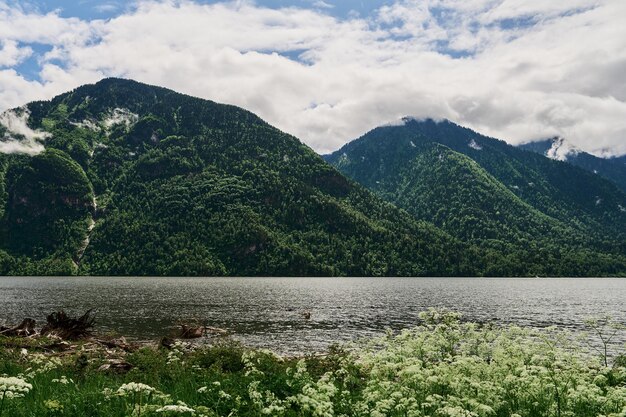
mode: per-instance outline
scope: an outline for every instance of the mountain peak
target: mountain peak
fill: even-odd
[[[624,262],[618,244],[623,241],[625,196],[614,185],[598,176],[566,163],[561,163],[540,155],[535,155],[446,120],[403,118],[400,127],[374,129],[325,158],[344,174],[423,221],[430,222],[466,244],[471,244],[491,254],[502,254],[506,268],[537,271],[544,275],[558,275],[570,270],[574,273],[578,259],[589,251],[608,256],[615,254],[618,264]],[[577,150],[560,137],[541,144],[543,153],[550,149],[554,160]],[[546,246],[560,253],[548,261],[544,252]],[[605,241],[617,249],[606,249]],[[490,266],[501,262],[489,260]],[[581,159],[582,152],[573,159]]]
[[[574,156],[582,152],[580,149],[573,145],[564,138],[562,137],[555,137],[551,139],[550,138],[551,146],[546,152],[545,155],[549,158],[556,160],[562,161],[566,161],[570,156]]]
[[[260,275],[264,276],[373,275],[470,275],[478,273],[463,245],[433,225],[423,223],[348,180],[297,139],[269,125],[249,111],[130,80],[107,78],[44,101],[34,102],[0,120],[0,144],[8,131],[11,141],[0,146],[0,274],[62,275],[81,274],[112,275]],[[15,146],[33,138],[32,158],[15,155]]]
[[[400,118],[391,122],[385,124],[380,127],[382,127],[406,126],[407,125],[417,123],[431,123],[435,124],[446,123],[452,123],[448,119],[442,118],[424,117],[420,117],[412,116],[407,115]]]
[[[58,96],[59,97],[64,97],[70,94],[92,94],[97,91],[99,95],[105,92],[109,92],[121,89],[140,90],[144,91],[148,89],[168,90],[165,88],[147,84],[130,79],[111,77],[101,79],[95,83],[85,84],[78,87],[72,91]]]
[[[626,190],[626,157],[606,158],[593,155],[583,151],[572,144],[562,137],[553,137],[553,138],[521,144],[519,148],[543,155],[551,159],[566,162],[598,175],[607,179],[615,184],[622,190]]]
[[[551,138],[527,143],[520,145],[521,148],[542,154],[551,159],[561,161],[567,161],[585,152],[583,151],[562,137],[556,136]]]
[[[96,85],[103,86],[107,85],[116,84],[144,84],[134,80],[116,77],[107,77],[101,79],[94,84]]]

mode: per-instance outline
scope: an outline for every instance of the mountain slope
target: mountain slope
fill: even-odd
[[[7,274],[177,275],[473,275],[484,269],[471,246],[462,244],[429,223],[419,221],[348,180],[297,139],[279,131],[247,111],[127,80],[107,79],[93,85],[87,85],[45,102],[36,102],[2,117],[17,121],[4,124],[0,149],[19,149],[30,154],[40,152],[42,143],[47,150],[35,156],[0,154],[0,190],[2,221],[0,227],[0,272]],[[61,166],[50,176],[40,160]],[[47,217],[45,222],[34,222],[43,211]]]
[[[501,141],[485,137],[447,121],[420,120],[405,118],[401,123],[377,128],[325,158],[342,172],[420,219],[434,223],[456,237],[482,248],[488,260],[487,274],[502,273],[513,275],[595,275],[624,273],[626,218],[626,196],[610,183],[575,167],[515,148]]]
[[[549,157],[553,159],[564,161],[598,175],[616,184],[622,191],[626,192],[626,156],[611,158],[600,158],[572,147],[562,138],[553,138],[551,139],[529,143],[518,146],[522,149],[538,153]]]

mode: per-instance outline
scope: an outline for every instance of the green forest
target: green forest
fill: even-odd
[[[483,267],[468,247],[428,222],[420,221],[345,178],[299,140],[276,129],[245,110],[179,94],[169,90],[118,79],[107,79],[46,101],[28,104],[30,128],[50,132],[45,151],[33,157],[24,155],[0,155],[3,181],[0,257],[0,273],[16,275],[241,275],[322,276],[361,275],[443,276],[479,274]]]
[[[509,145],[502,141],[486,137],[448,121],[420,120],[406,118],[401,125],[378,127],[325,158],[343,173],[387,200],[406,210],[418,219],[430,222],[463,242],[479,248],[486,261],[484,275],[580,276],[623,275],[626,264],[626,195],[612,182],[565,162],[556,161]]]
[[[324,159],[294,137],[276,129],[248,111],[128,80],[106,79],[92,85],[86,85],[48,101],[35,102],[11,111],[13,116],[26,119],[31,132],[45,132],[45,151],[35,154],[0,154],[0,275],[333,276],[613,276],[626,274],[626,214],[617,207],[626,207],[626,196],[614,184],[573,166],[517,149],[449,123],[411,121],[403,126],[378,128]],[[0,137],[26,142],[29,138],[2,127]],[[468,148],[468,140],[480,144]]]

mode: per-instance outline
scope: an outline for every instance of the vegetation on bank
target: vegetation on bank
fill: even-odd
[[[60,351],[44,339],[0,338],[0,417],[63,416],[305,416],[309,417],[356,416],[507,417],[626,416],[626,360],[617,354],[605,363],[606,355],[595,356],[569,341],[568,335],[549,330],[537,331],[515,327],[496,327],[460,321],[455,313],[432,311],[421,313],[422,324],[414,329],[351,346],[331,348],[326,355],[297,358],[281,357],[267,351],[251,350],[227,339],[205,347],[179,341],[168,348],[152,346],[125,350],[84,342]],[[602,327],[596,323],[593,328],[602,334]]]

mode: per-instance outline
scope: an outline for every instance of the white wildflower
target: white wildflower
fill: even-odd
[[[26,394],[32,389],[32,385],[28,383],[24,380],[20,378],[14,377],[0,377],[0,400],[17,398],[22,397]]]
[[[156,392],[156,389],[148,385],[141,383],[129,382],[131,383],[123,384],[117,391],[117,395],[124,396],[128,394],[133,394],[137,393],[146,394],[150,394]]]
[[[64,375],[60,377],[62,378],[56,379],[57,378],[51,380],[51,382],[55,383],[59,383],[65,385],[70,384],[68,383],[73,383],[75,382],[71,379],[69,379]]]
[[[63,364],[60,359],[56,357],[48,356],[41,354],[34,354],[29,356],[29,362],[34,365],[31,371],[31,367],[26,371],[30,371],[30,375],[34,376],[40,374],[46,373],[59,367]]]
[[[55,412],[61,412],[64,408],[64,406],[57,400],[47,400],[44,402],[44,406],[49,410]]]
[[[175,413],[182,414],[187,413],[194,414],[195,410],[185,405],[179,405],[167,405],[160,408],[155,411],[158,413]]]

